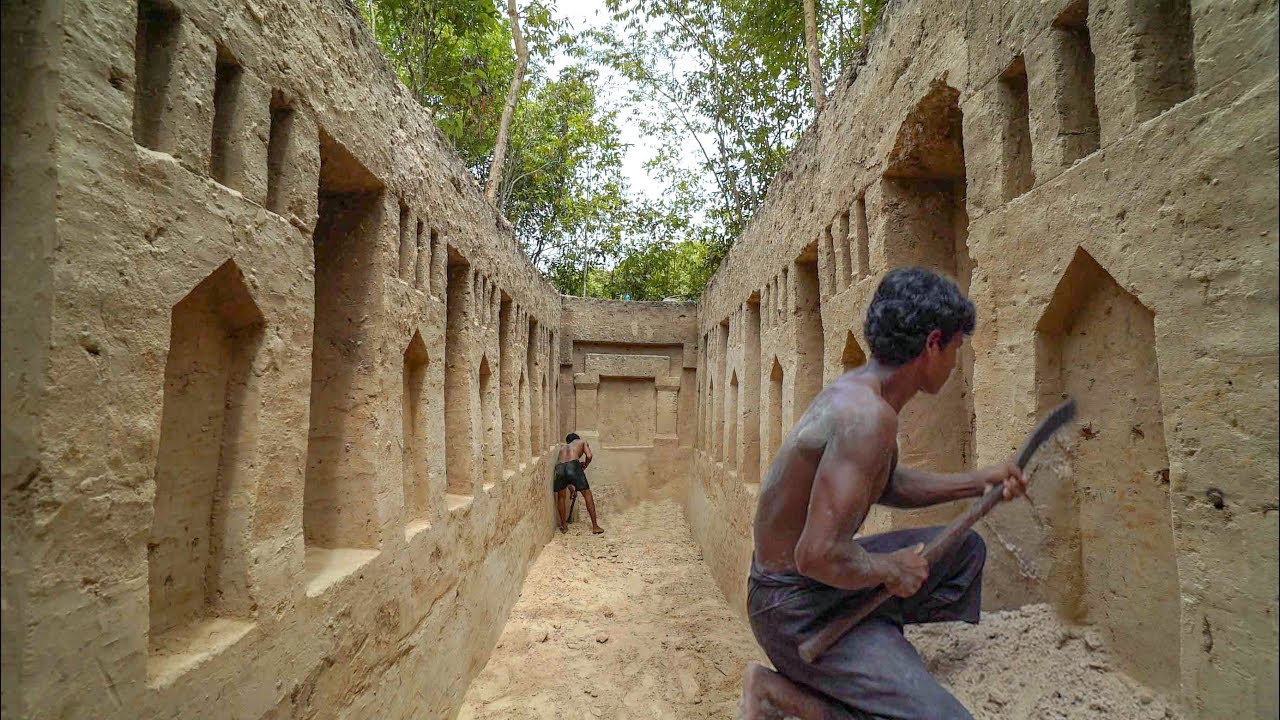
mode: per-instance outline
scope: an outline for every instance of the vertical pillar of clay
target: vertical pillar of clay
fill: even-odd
[[[855,274],[854,263],[856,256],[851,250],[849,213],[846,209],[838,215],[834,222],[833,240],[839,260],[839,264],[842,271],[838,283],[841,290],[848,288],[851,284]]]
[[[520,386],[521,365],[518,361],[519,351],[523,349],[516,342],[522,310],[508,298],[501,300],[498,314],[499,320],[500,384],[501,430],[504,464],[504,470],[513,470],[525,456],[519,454]]]
[[[742,426],[741,436],[742,452],[741,472],[744,483],[758,483],[760,478],[760,414],[759,410],[760,388],[760,309],[758,303],[749,301],[743,305],[743,319],[741,337],[743,352],[742,402],[741,406]]]
[[[655,414],[655,444],[665,443],[672,444],[677,441],[677,423],[678,396],[681,386],[681,378],[677,376],[655,378],[656,395]]]
[[[575,399],[577,411],[577,423],[574,432],[584,437],[588,434],[597,434],[598,428],[597,403],[597,395],[599,387],[599,376],[593,373],[579,373],[574,376]]]

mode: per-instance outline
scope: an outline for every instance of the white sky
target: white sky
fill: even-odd
[[[628,110],[622,107],[627,93],[627,81],[606,68],[600,68],[602,83],[601,106],[606,107],[620,107],[618,127],[621,141],[629,147],[623,158],[623,172],[633,191],[651,198],[657,198],[665,191],[663,185],[651,178],[643,166],[658,150],[657,143],[642,135],[635,122],[629,122]],[[555,15],[568,20],[574,32],[606,25],[609,19],[603,0],[555,0]],[[696,166],[696,158],[689,153],[697,150],[690,142],[691,147],[685,149],[686,164],[690,167]],[[554,73],[563,61],[559,59],[553,59],[550,70]]]

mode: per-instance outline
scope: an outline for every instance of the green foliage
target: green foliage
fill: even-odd
[[[788,152],[812,118],[803,35],[803,5],[793,0],[606,0],[615,20],[610,28],[593,36],[599,48],[597,58],[631,81],[630,99],[643,130],[662,143],[663,148],[649,168],[668,183],[672,194],[684,195],[703,208],[692,235],[710,246],[709,262],[717,263],[745,228]],[[830,0],[817,4],[824,74],[833,80],[854,58],[865,30],[870,32],[884,0]],[[680,160],[690,145],[696,148],[699,167],[710,184],[691,178]]]
[[[401,80],[421,103],[433,112],[437,124],[472,168],[483,166],[491,152],[504,94],[514,69],[514,58],[510,49],[510,35],[504,18],[492,0],[365,0],[360,6],[384,53]]]
[[[493,149],[502,108],[515,65],[510,28],[504,9],[492,0],[359,0],[363,13],[390,64],[415,97],[432,112],[436,122],[474,173],[484,181]],[[522,2],[522,25],[530,51],[530,75],[538,75],[545,60],[572,39],[562,36],[563,23],[555,18],[551,7],[541,2]]]
[[[623,149],[619,141],[615,113],[599,110],[596,90],[597,72],[578,65],[565,68],[554,80],[535,81],[530,95],[517,107],[508,155],[508,168],[499,192],[499,203],[515,226],[516,232],[534,264],[540,263],[547,252],[554,252],[572,238],[609,229],[626,205],[621,167]]]
[[[521,23],[530,51],[529,67],[515,115],[498,204],[530,257],[562,293],[643,300],[695,299],[732,243],[741,234],[785,156],[811,118],[800,2],[785,0],[605,0],[614,20],[608,29],[572,36],[547,1],[520,2]],[[491,0],[357,0],[381,47],[400,79],[427,109],[481,183],[487,178],[500,115],[515,63],[505,5]],[[618,108],[601,108],[599,69],[603,64],[631,82],[629,119],[662,145],[647,167],[667,188],[660,200],[635,197],[623,177]],[[851,61],[859,46],[862,27],[872,25],[884,0],[829,0],[818,5],[824,72],[830,80]],[[699,161],[691,168],[682,155],[695,147]],[[548,68],[553,58],[570,60],[553,75]]]

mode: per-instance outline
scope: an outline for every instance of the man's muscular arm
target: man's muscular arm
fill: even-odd
[[[894,423],[886,410],[859,411],[847,420],[837,423],[840,427],[828,442],[814,478],[805,525],[795,549],[795,562],[800,573],[831,586],[853,590],[884,584],[895,594],[905,597],[914,594],[927,575],[927,564],[916,547],[889,554],[871,554],[852,539],[874,501],[875,481],[886,469],[894,439]]]
[[[919,508],[982,495],[991,484],[1004,483],[1006,500],[1026,494],[1026,479],[1014,463],[1010,462],[967,473],[945,474],[898,466],[878,502],[887,506],[901,508]]]

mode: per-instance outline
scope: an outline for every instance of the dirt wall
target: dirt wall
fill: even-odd
[[[805,405],[797,374],[833,378],[866,356],[861,320],[880,276],[891,267],[922,264],[949,274],[970,292],[978,308],[978,329],[955,374],[939,396],[917,398],[903,416],[899,440],[904,463],[958,471],[1009,458],[1041,412],[1069,393],[1082,404],[1076,433],[1036,461],[1032,502],[1000,509],[980,529],[991,547],[984,596],[991,609],[1049,600],[1064,618],[1100,627],[1127,674],[1185,704],[1194,717],[1276,716],[1276,370],[1276,4],[935,2],[919,0],[891,4],[871,41],[865,64],[840,79],[826,110],[801,139],[747,232],[725,260],[699,305],[698,402],[700,422],[688,508],[692,531],[729,600],[743,607],[755,495],[739,463],[753,437],[763,438],[760,469]],[[955,507],[910,513],[877,509],[866,524],[868,532],[946,521]],[[735,374],[758,384],[745,405],[730,399]],[[816,313],[803,289],[815,257],[820,298]],[[739,423],[756,410],[759,432],[742,432]],[[817,364],[807,336],[822,339]]]
[[[140,2],[14,3],[4,9],[4,715],[18,717],[449,717],[496,641],[526,568],[554,528],[547,482],[553,434],[560,297],[538,275],[428,116],[395,80],[354,7],[339,3]]]

